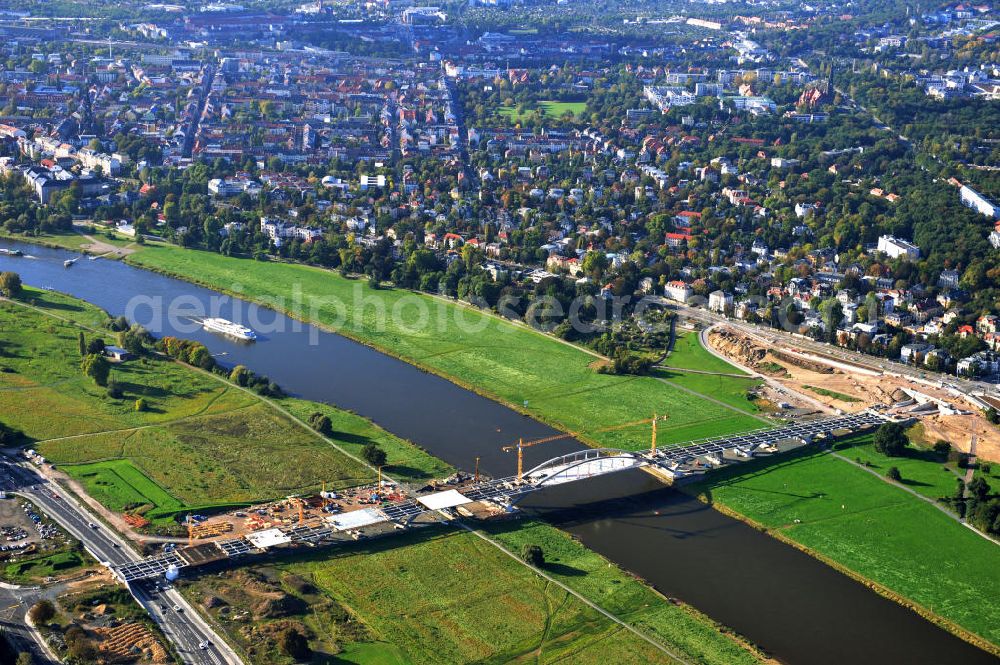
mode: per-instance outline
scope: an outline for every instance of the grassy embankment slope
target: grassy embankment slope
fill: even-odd
[[[821,555],[826,560],[891,592],[917,604],[923,610],[979,637],[998,648],[1000,640],[1000,546],[975,533],[933,505],[828,452],[803,451],[775,460],[760,460],[709,474],[686,490],[699,493],[714,504],[745,516],[771,533]],[[836,448],[851,460],[857,455],[871,462],[881,475],[889,466],[899,466],[908,487],[931,498],[954,492],[954,475],[941,469],[941,465],[917,450],[904,458],[888,458],[874,451],[869,434],[839,443]]]
[[[537,418],[603,446],[637,450],[648,446],[648,428],[634,428],[597,433],[599,429],[649,417],[654,413],[671,415],[660,429],[661,442],[679,441],[761,427],[758,420],[678,389],[671,382],[711,390],[726,386],[718,398],[727,403],[735,402],[747,412],[757,408],[740,394],[749,382],[739,379],[671,375],[665,383],[653,377],[599,375],[590,366],[596,358],[583,350],[486,314],[428,296],[401,290],[372,290],[363,282],[345,279],[335,273],[301,265],[253,261],[172,247],[147,247],[129,257],[127,261],[228,292],[239,291],[242,297],[275,306],[301,318],[336,327],[337,331],[518,408]],[[337,299],[346,309],[327,303],[311,312],[308,304],[297,314],[288,303],[294,284],[309,296]],[[420,326],[416,305],[402,303],[418,303],[430,313],[427,321]],[[473,329],[458,324],[457,317],[463,318]],[[380,306],[385,313],[383,325],[377,313]]]
[[[112,378],[126,385],[127,400],[114,400],[79,372],[76,322],[98,329],[107,318],[101,310],[60,294],[29,289],[24,298],[43,312],[0,301],[0,368],[0,412],[4,423],[22,429],[45,455],[81,481],[92,495],[114,511],[136,504],[148,506],[147,515],[165,520],[179,510],[288,492],[279,483],[312,488],[336,474],[342,484],[372,480],[371,473],[274,409],[271,404],[183,365],[150,357],[115,368]],[[398,656],[399,662],[426,662],[426,654],[437,653],[443,634],[451,641],[439,662],[474,660],[480,651],[502,654],[512,649],[543,649],[554,654],[603,653],[617,662],[669,662],[665,654],[627,631],[468,533],[428,539],[416,534],[330,555],[318,554],[299,564],[318,580],[326,580],[323,592],[330,601],[344,604],[373,631],[344,645],[319,613],[307,621],[316,646],[340,645],[359,663]],[[550,555],[570,564],[546,571],[685,655],[705,663],[751,663],[757,658],[690,610],[667,603],[654,592],[549,526],[508,527],[496,537],[517,550],[521,541],[542,544]],[[444,475],[448,466],[362,419],[329,406],[285,398],[275,404],[302,418],[317,410],[331,416],[337,444],[355,453],[369,439],[386,448],[391,464],[407,468],[414,479]],[[516,609],[531,618],[512,636],[508,634],[510,619],[494,612],[484,619],[470,613],[456,619],[435,604],[460,606],[465,598],[458,590],[467,586],[517,597]],[[361,603],[372,589],[393,589],[400,603],[412,601],[427,610],[415,628],[406,604]],[[131,409],[134,395],[143,395],[151,407],[142,414]],[[340,578],[349,578],[352,588],[326,588]],[[400,585],[399,561],[413,567]],[[236,643],[240,641],[239,625],[225,625]]]
[[[661,369],[656,371],[654,375],[668,379],[674,384],[702,394],[708,395],[735,408],[756,413],[756,408],[746,394],[760,384],[758,379],[729,364],[708,352],[702,345],[696,332],[678,332],[673,351],[662,363],[665,367],[678,369]],[[754,422],[753,427],[763,427],[766,423]],[[688,373],[679,370],[697,370]]]
[[[150,356],[115,366],[110,377],[124,389],[125,399],[114,399],[80,372],[77,336],[80,328],[49,313],[100,330],[107,315],[92,306],[55,293],[29,290],[26,295],[43,313],[7,302],[0,304],[0,337],[3,351],[0,360],[0,412],[3,422],[24,432],[40,452],[82,483],[95,498],[114,512],[140,507],[148,519],[167,521],[179,511],[279,497],[317,488],[325,481],[330,487],[345,487],[373,480],[374,474],[258,396],[178,363]],[[420,480],[448,473],[450,468],[357,416],[333,408],[285,398],[277,404],[304,419],[317,409],[332,417],[334,442],[356,455],[367,441],[375,440],[411,479]],[[141,396],[147,403],[146,411],[137,413],[133,404]],[[103,331],[102,338],[112,340],[112,334]],[[88,340],[99,334],[87,330]]]

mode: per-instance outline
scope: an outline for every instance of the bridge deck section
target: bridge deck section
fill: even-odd
[[[524,495],[558,483],[574,481],[643,466],[658,466],[675,475],[685,475],[678,467],[699,457],[741,450],[749,457],[764,450],[773,449],[779,442],[796,439],[809,443],[818,438],[835,436],[839,432],[856,432],[890,422],[890,418],[874,410],[860,413],[725,436],[718,436],[659,448],[655,451],[625,451],[606,449],[588,449],[550,460],[525,473],[522,481],[512,477],[484,481],[461,490],[462,494],[472,501],[486,501],[508,506]],[[163,576],[172,565],[181,568],[188,566],[189,562],[175,553],[165,553],[117,568],[114,572],[126,583]],[[314,545],[335,541],[337,530],[332,526],[309,526],[303,525],[281,529],[294,545]],[[407,499],[401,502],[380,506],[388,521],[405,526],[417,518],[434,512],[415,499]],[[233,538],[215,542],[220,552],[219,559],[238,558],[261,551],[245,538]]]

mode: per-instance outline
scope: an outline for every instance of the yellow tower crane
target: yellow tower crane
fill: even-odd
[[[658,416],[654,414],[652,418],[638,420],[584,432],[572,432],[549,436],[525,442],[522,438],[517,443],[502,447],[503,452],[517,451],[517,482],[523,482],[523,449],[561,439],[576,437],[585,434],[593,434],[629,428],[645,424],[652,423],[652,435],[651,452],[656,453],[657,422],[668,418],[670,416]]]

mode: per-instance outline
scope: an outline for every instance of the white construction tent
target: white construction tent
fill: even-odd
[[[275,528],[253,533],[246,537],[256,548],[264,550],[274,546],[291,542],[291,537],[282,532],[280,529]]]
[[[430,510],[439,510],[459,506],[473,501],[456,490],[447,490],[416,499],[420,503]]]
[[[326,518],[336,531],[346,531],[353,530],[387,521],[388,517],[382,510],[376,507],[371,507],[363,509],[351,511],[331,516]]]

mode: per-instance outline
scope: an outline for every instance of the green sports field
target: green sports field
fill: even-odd
[[[586,110],[587,102],[572,102],[542,101],[538,103],[544,115],[551,118],[560,118],[567,112],[572,113],[574,117],[579,118]],[[523,116],[519,115],[514,107],[500,107],[499,112],[501,116],[512,118],[515,122],[522,120]]]

